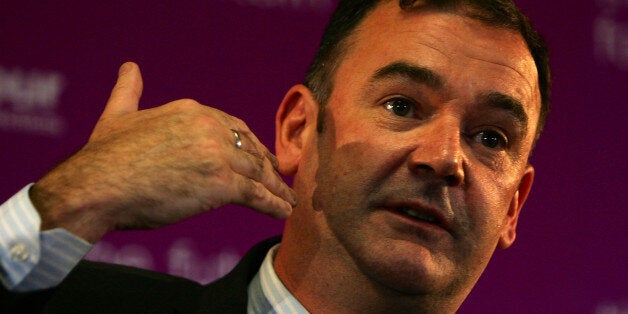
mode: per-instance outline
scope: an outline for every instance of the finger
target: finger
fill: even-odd
[[[138,65],[132,62],[126,62],[120,67],[116,84],[113,88],[109,99],[100,119],[110,118],[137,111],[143,88],[143,83],[140,71]]]
[[[256,154],[261,155],[268,159],[274,169],[277,169],[279,165],[277,157],[273,154],[270,151],[267,147],[263,145],[259,139],[247,128],[241,131],[238,131],[240,135],[242,143],[242,148],[243,150],[255,155]]]
[[[267,158],[268,158],[273,166],[273,168],[278,169],[279,163],[277,157],[271,153],[269,149],[264,145],[261,142],[257,137],[248,127],[245,122],[235,117],[230,116],[225,114],[230,122],[233,123],[232,129],[238,131],[242,141],[242,149],[249,151],[255,151],[259,152]]]
[[[234,174],[234,183],[232,186],[238,190],[232,192],[235,197],[232,201],[232,203],[248,207],[265,214],[277,218],[287,218],[292,212],[292,206],[283,199],[272,193],[262,184],[247,177],[238,174]]]
[[[230,159],[230,165],[233,171],[248,178],[260,183],[272,193],[288,202],[294,207],[296,204],[296,194],[283,180],[271,165],[269,160],[258,154],[253,154],[237,150],[235,157]]]

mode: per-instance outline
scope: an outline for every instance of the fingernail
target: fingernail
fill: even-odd
[[[287,212],[286,210],[284,218],[288,218],[292,213],[293,211],[293,207],[291,206],[289,206]]]
[[[131,64],[129,62],[125,62],[127,63],[122,64],[119,69],[118,76],[121,76],[127,73],[131,70]]]
[[[297,205],[297,197],[295,192],[292,192],[291,195],[291,204],[293,207]]]

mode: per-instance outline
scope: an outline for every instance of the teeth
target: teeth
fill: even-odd
[[[413,218],[430,222],[431,223],[438,223],[438,220],[431,216],[425,214],[413,209],[409,208],[400,208],[400,211]]]

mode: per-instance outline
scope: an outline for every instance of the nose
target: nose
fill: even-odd
[[[414,139],[415,144],[408,158],[408,166],[411,172],[415,173],[420,176],[430,176],[443,181],[449,186],[460,186],[465,180],[464,153],[462,147],[460,129],[454,121],[433,121],[415,130],[417,133]]]

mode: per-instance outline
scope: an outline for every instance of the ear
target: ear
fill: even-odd
[[[303,85],[294,85],[286,94],[276,114],[276,139],[275,144],[276,154],[279,161],[279,172],[284,175],[289,176],[293,176],[297,171],[303,154],[304,146],[307,142],[308,137],[315,131],[316,125],[316,119],[318,112],[318,105],[315,100],[309,89]]]
[[[498,248],[505,249],[511,246],[515,240],[516,236],[516,228],[519,215],[522,207],[528,196],[531,189],[534,177],[534,168],[530,165],[528,165],[520,182],[519,186],[512,199],[509,208],[498,244]]]

